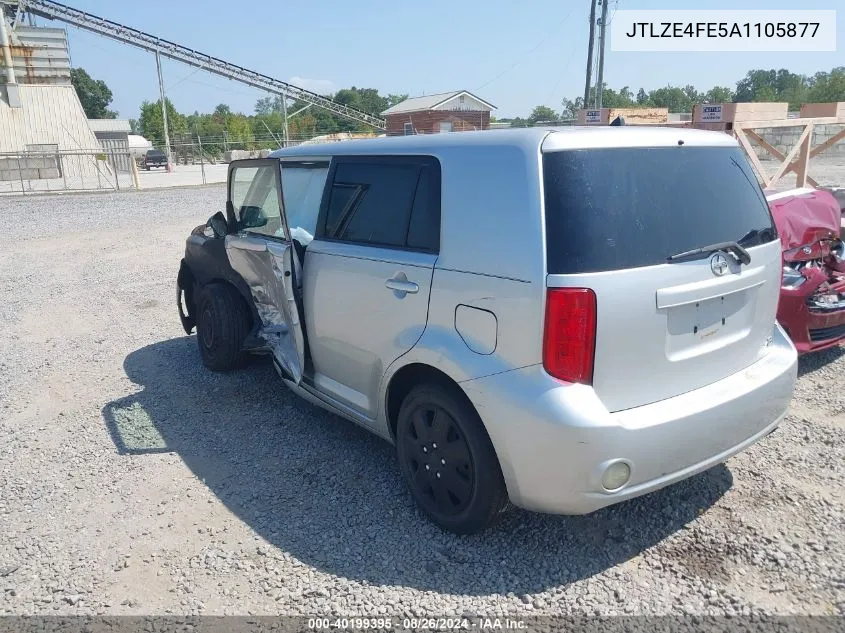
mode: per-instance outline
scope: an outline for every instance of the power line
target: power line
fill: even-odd
[[[555,93],[558,87],[562,81],[564,75],[564,71],[567,70],[576,52],[574,46],[565,63],[561,68],[558,74],[558,78],[555,84],[546,100],[547,102],[551,102],[554,98]]]
[[[571,16],[574,10],[566,14],[553,30],[548,33],[536,46],[523,56],[511,66],[488,81],[474,89],[474,90],[478,91],[491,84],[517,67],[541,47],[552,35],[556,34],[565,21]]]
[[[608,24],[612,24],[613,18],[619,7],[619,4],[620,0],[614,0],[613,8],[613,12],[608,20]]]
[[[217,86],[194,79],[186,79],[185,82],[210,88],[223,92],[240,95],[243,96],[256,97],[262,92],[247,92],[233,89],[227,86]]]
[[[186,75],[169,86],[167,86],[165,90],[168,91],[172,89],[186,81],[192,76],[201,70],[200,68],[196,68],[191,72]]]

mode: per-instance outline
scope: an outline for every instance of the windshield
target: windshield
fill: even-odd
[[[738,242],[744,249],[775,240],[777,235],[767,203],[746,158],[738,147],[676,147],[659,148],[614,148],[565,151],[543,154],[548,273],[553,274],[580,273],[626,269],[667,263],[668,256],[723,242]]]

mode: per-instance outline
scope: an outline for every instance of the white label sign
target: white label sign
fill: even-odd
[[[601,123],[601,110],[587,110],[585,114],[586,114],[586,123]]]
[[[722,105],[702,105],[701,122],[718,122],[722,121]]]
[[[692,52],[789,52],[810,51],[841,52],[841,45],[837,51],[837,29],[842,23],[833,9],[815,10],[800,9],[784,10],[770,8],[751,10],[680,10],[670,9],[648,10],[615,10],[611,22],[611,51]],[[841,0],[829,4],[842,6]]]

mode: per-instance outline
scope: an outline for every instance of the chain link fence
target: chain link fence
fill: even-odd
[[[240,152],[248,152],[257,156],[261,151],[268,152],[284,147],[292,147],[314,139],[314,135],[291,135],[286,142],[282,135],[267,135],[251,136],[245,139],[239,139],[235,137],[223,137],[219,136],[207,138],[203,137],[199,138],[193,135],[175,135],[170,138],[171,161],[173,165],[187,165],[216,164],[228,162]],[[165,143],[163,139],[150,138],[151,146],[156,149],[165,150]],[[136,156],[140,166],[143,158],[142,153]]]
[[[193,133],[171,135],[170,141],[170,159],[175,171],[186,176],[181,179],[163,179],[156,175],[163,170],[154,169],[150,172],[144,169],[145,148],[100,147],[95,149],[61,150],[50,144],[28,145],[24,152],[0,153],[0,194],[14,195],[57,192],[112,191],[184,184],[202,184],[219,181],[226,176],[216,168],[206,176],[206,166],[223,165],[234,159],[262,157],[279,148],[296,146],[304,143],[315,144],[383,135],[382,131],[352,132],[326,130],[322,133],[292,134],[285,141],[283,133],[250,134],[239,137],[232,135],[201,137]],[[150,139],[152,148],[165,150],[164,139]]]
[[[99,148],[91,150],[28,151],[17,153],[0,153],[0,194],[23,194],[57,192],[88,191],[134,189],[138,187],[136,164],[128,151],[106,150]]]

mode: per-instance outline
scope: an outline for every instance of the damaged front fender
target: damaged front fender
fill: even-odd
[[[180,320],[186,334],[191,334],[196,324],[196,310],[194,298],[196,287],[196,282],[193,273],[183,257],[181,261],[176,286],[177,304]]]

